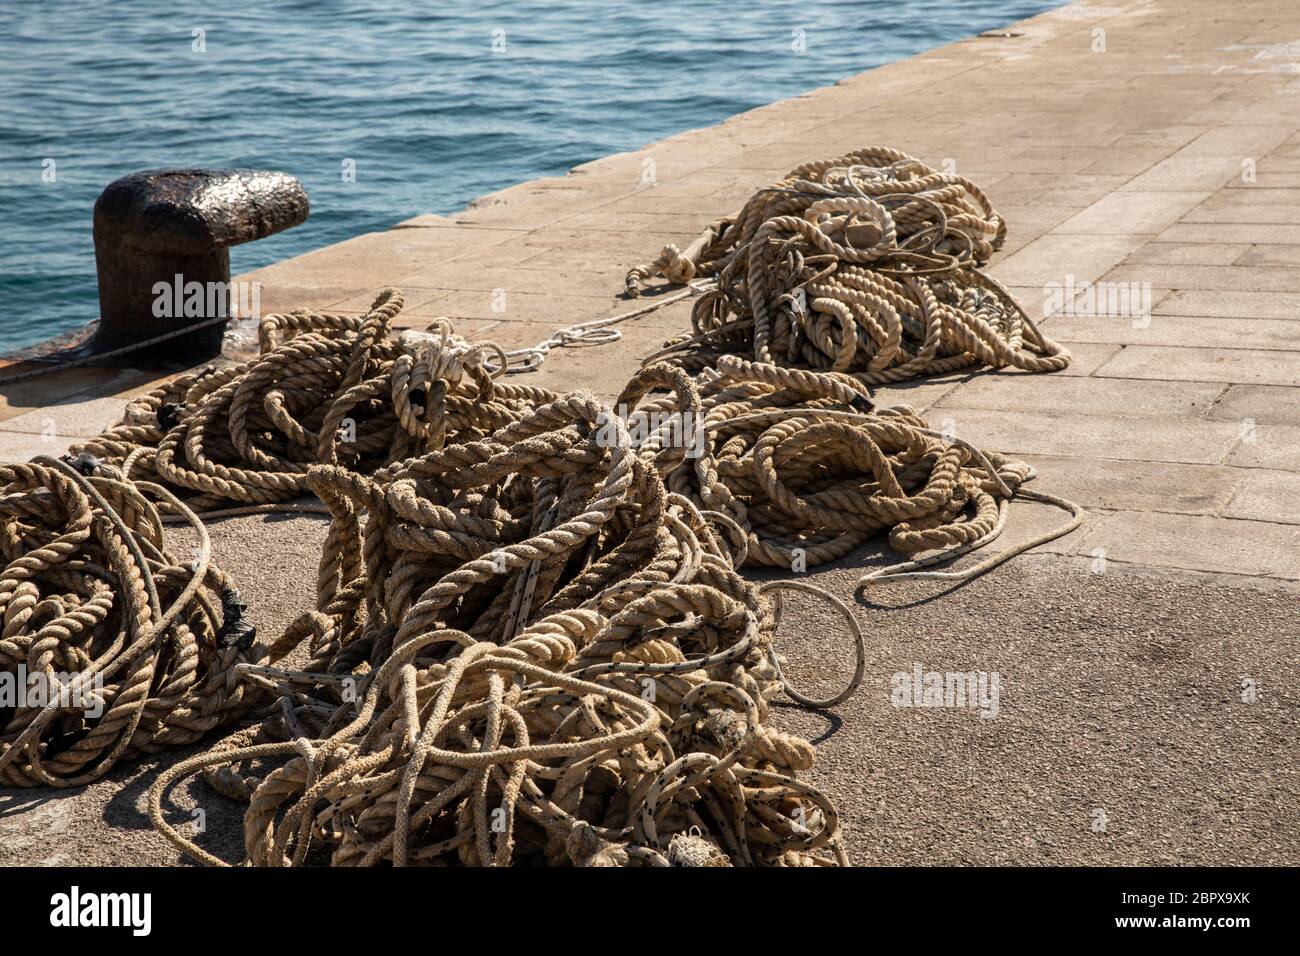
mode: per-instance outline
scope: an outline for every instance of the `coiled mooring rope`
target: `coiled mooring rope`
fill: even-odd
[[[1068,354],[1043,338],[1008,293],[976,268],[1001,243],[1006,227],[976,186],[888,150],[869,150],[800,168],[681,253],[669,249],[653,269],[633,270],[629,289],[657,270],[676,282],[696,281],[695,333],[634,375],[612,409],[583,392],[565,395],[499,381],[513,366],[532,367],[564,334],[523,355],[460,339],[444,319],[422,332],[393,333],[401,294],[388,290],[364,318],[301,311],[263,321],[256,360],[179,379],[130,405],[123,422],[82,448],[121,469],[114,482],[175,491],[164,511],[268,509],[314,493],[331,518],[311,610],[271,644],[227,665],[259,721],[159,777],[148,797],[152,823],[183,852],[206,863],[224,863],[171,826],[161,808],[170,786],[199,771],[220,792],[249,802],[243,821],[247,862],[258,865],[340,864],[821,865],[847,862],[833,804],[802,778],[815,759],[810,743],[769,726],[770,703],[783,693],[808,707],[840,704],[864,678],[864,636],[851,607],[803,581],[755,586],[736,573],[746,562],[800,570],[844,556],[879,533],[911,560],[863,575],[864,586],[887,577],[967,578],[1079,524],[1075,505],[1021,488],[1033,469],[932,429],[907,406],[874,409],[867,386],[981,363],[1048,371],[1068,364]],[[775,647],[782,589],[829,596],[855,636],[855,674],[840,693],[820,700],[791,687]],[[924,570],[987,545],[1002,532],[1013,496],[1045,501],[1073,511],[1067,526],[956,573]],[[575,332],[583,344],[609,336],[604,322]]]
[[[925,558],[871,571],[860,581],[864,586],[886,577],[942,576],[935,572],[915,573],[978,549],[996,539],[1004,529],[1009,502],[1016,495],[1060,507],[1072,515],[1066,525],[967,570],[949,573],[950,579],[964,580],[990,569],[1013,555],[1072,531],[1081,523],[1081,511],[1070,501],[1020,488],[1035,475],[1032,467],[935,431],[908,406],[873,409],[867,388],[855,377],[839,373],[815,373],[721,355],[716,367],[692,378],[661,363],[644,368],[619,399],[620,407],[638,401],[653,384],[676,390],[641,406],[631,422],[647,432],[646,447],[658,447],[679,432],[689,433],[694,452],[665,474],[668,487],[704,508],[727,515],[747,536],[743,561],[800,571],[847,555],[873,537],[886,531],[891,548],[907,556],[931,551]]]
[[[129,404],[121,422],[75,449],[119,466],[128,477],[157,480],[185,496],[196,511],[280,505],[308,492],[305,475],[312,464],[336,462],[365,473],[445,443],[482,435],[517,418],[522,410],[553,396],[546,390],[494,381],[507,361],[499,348],[488,343],[470,343],[453,336],[445,319],[424,331],[393,332],[392,321],[403,305],[400,291],[386,290],[365,317],[303,311],[266,317],[260,325],[261,354],[250,362],[183,375]]]
[[[186,853],[207,863],[221,862],[185,839],[162,817],[161,796],[173,782],[197,770],[268,757],[288,760],[255,782],[222,768],[212,776],[224,792],[246,794],[245,843],[252,864],[279,865],[325,860],[334,864],[566,862],[578,865],[708,863],[807,865],[845,862],[835,811],[826,796],[795,776],[813,764],[811,745],[766,725],[769,701],[782,690],[771,641],[776,622],[770,602],[735,572],[726,545],[707,515],[663,486],[662,476],[686,451],[636,447],[624,423],[583,392],[551,401],[486,438],[414,457],[368,478],[335,465],[312,468],[307,479],[333,513],[318,585],[318,609],[295,622],[271,649],[271,661],[306,641],[311,660],[296,670],[249,668],[250,676],[279,690],[284,705],[278,729],[299,728],[294,739],[222,749],[164,772],[149,795],[153,823]]]
[[[684,251],[669,244],[655,262],[632,269],[626,280],[628,294],[637,295],[646,279],[659,274],[676,284],[711,278],[715,286],[697,299],[692,312],[693,334],[681,336],[655,358],[669,357],[693,371],[711,368],[721,354],[732,353],[790,367],[849,373],[865,384],[882,384],[979,365],[1051,372],[1068,366],[1070,353],[1045,337],[1007,289],[978,268],[1003,242],[1007,227],[978,186],[963,177],[934,170],[913,157],[886,147],[869,147],[838,158],[801,165],[781,181],[758,191],[738,214],[713,224]]]
[[[246,798],[245,847],[254,865],[436,862],[663,863],[697,857],[740,864],[814,864],[844,861],[834,810],[825,796],[796,777],[813,762],[809,745],[766,725],[769,702],[785,689],[798,702],[825,707],[842,701],[863,677],[862,636],[851,611],[837,601],[857,637],[858,661],[848,689],[823,701],[788,687],[774,645],[779,605],[734,570],[745,559],[784,564],[804,544],[811,564],[839,556],[884,527],[901,550],[966,549],[1001,529],[997,496],[1011,497],[1029,468],[943,440],[907,411],[873,414],[864,387],[850,376],[817,374],[726,358],[715,374],[694,379],[670,364],[646,367],[631,380],[613,413],[584,393],[556,397],[482,439],[447,446],[364,475],[335,464],[312,467],[305,478],[333,516],[318,577],[316,610],[295,621],[269,650],[268,664],[243,668],[249,680],[279,695],[280,707],[261,729],[265,742],[252,735],[166,771],[149,794],[152,821],[180,849],[203,862],[222,863],[167,824],[162,797],[174,782],[201,769],[221,792]],[[305,644],[309,662],[292,670],[271,665]],[[260,777],[235,768],[260,759],[281,763]],[[708,438],[696,445],[692,419]]]
[[[119,761],[195,742],[210,731],[243,717],[260,692],[242,680],[239,664],[257,660],[261,652],[231,581],[211,561],[210,543],[202,523],[164,487],[123,480],[119,473],[83,456],[77,465],[42,456],[30,463],[0,467],[0,552],[6,565],[0,580],[0,673],[15,699],[0,702],[0,782],[17,786],[74,786],[97,780]],[[160,508],[186,519],[200,539],[192,562],[181,561],[164,549]]]

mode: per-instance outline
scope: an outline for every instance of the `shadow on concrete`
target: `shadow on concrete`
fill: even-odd
[[[6,788],[0,791],[0,820],[42,807],[62,798],[66,798],[73,795],[73,791],[51,791],[47,789],[31,789]]]
[[[237,864],[243,857],[243,814],[245,805],[220,795],[205,783],[200,774],[179,780],[163,794],[161,805],[163,819],[184,837],[219,858]],[[215,740],[207,740],[198,746],[168,754],[165,758],[134,765],[135,777],[118,785],[104,806],[103,821],[114,830],[154,831],[147,809],[147,792],[165,768],[211,748]],[[175,862],[190,865],[201,865],[176,850]],[[161,845],[168,843],[160,832],[152,837]]]
[[[809,742],[815,746],[833,737],[843,727],[843,718],[832,710],[821,708],[811,708],[791,701],[774,701],[771,705],[774,709],[795,711],[804,716],[819,718],[826,724],[825,728],[814,737],[809,736]]]

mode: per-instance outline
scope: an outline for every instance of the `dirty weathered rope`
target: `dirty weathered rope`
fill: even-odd
[[[863,576],[862,586],[885,578],[930,577],[964,580],[995,567],[1013,555],[1075,530],[1081,520],[1079,508],[1071,502],[1020,487],[1034,476],[1032,467],[935,431],[908,406],[874,409],[866,388],[856,376],[793,369],[721,355],[715,368],[690,378],[678,370],[675,379],[664,364],[650,366],[633,379],[618,402],[635,406],[650,384],[673,384],[674,391],[639,406],[630,423],[634,430],[647,432],[646,448],[673,444],[676,433],[688,433],[691,455],[665,457],[677,463],[664,477],[670,490],[694,502],[700,509],[727,516],[746,535],[743,562],[786,568],[795,572],[844,557],[876,535],[887,531],[890,546],[902,555],[925,555]],[[1071,513],[1071,520],[1057,529],[960,572],[918,572],[984,547],[1002,534],[1012,497],[1051,503]]]
[[[75,784],[96,778],[122,757],[188,742],[246,715],[256,722],[160,775],[147,796],[150,821],[175,846],[202,863],[225,864],[169,823],[162,802],[173,784],[198,772],[221,793],[244,801],[245,862],[255,865],[841,865],[848,862],[833,803],[804,779],[816,756],[810,743],[770,725],[771,704],[783,693],[804,706],[834,707],[854,692],[865,676],[865,637],[852,607],[807,581],[748,582],[737,572],[746,562],[800,571],[844,556],[880,533],[909,561],[864,574],[861,584],[916,576],[962,581],[1079,524],[1077,507],[1024,489],[1031,467],[936,432],[909,407],[873,408],[868,386],[980,364],[1044,371],[1065,367],[1070,356],[1041,335],[1007,291],[979,271],[1007,228],[975,185],[887,149],[802,166],[696,241],[629,275],[629,293],[654,272],[692,286],[694,331],[634,375],[611,410],[583,391],[566,395],[503,383],[502,374],[534,368],[552,347],[610,342],[631,314],[570,327],[530,350],[463,341],[443,319],[421,332],[393,330],[402,295],[388,289],[364,317],[300,311],[263,320],[255,360],[182,377],[131,403],[122,422],[80,448],[83,470],[50,459],[4,469],[5,625],[0,667],[64,668],[105,685],[106,713],[92,721],[62,705],[4,713],[0,774],[6,782]],[[268,647],[252,645],[235,594],[215,566],[196,509],[219,515],[288,508],[329,513],[314,606]],[[826,596],[845,619],[856,648],[854,674],[839,693],[818,699],[791,686],[776,646],[784,590]],[[1001,535],[1013,496],[1071,509],[1070,525],[955,573],[925,570],[983,547]],[[201,536],[195,565],[184,569],[162,550],[163,519],[187,520]]]
[[[154,480],[184,495],[196,511],[272,507],[309,493],[305,477],[312,464],[335,463],[366,472],[450,442],[481,436],[519,417],[523,410],[554,396],[545,390],[496,382],[506,361],[501,349],[488,343],[469,343],[453,335],[447,320],[439,320],[424,331],[392,329],[403,303],[400,291],[385,290],[365,317],[303,311],[269,316],[259,324],[260,355],[251,361],[182,376],[129,403],[121,422],[75,449],[120,467],[128,477]]]
[[[692,311],[693,334],[680,336],[655,358],[668,357],[694,372],[715,366],[719,354],[738,354],[789,367],[848,373],[867,385],[883,384],[975,366],[1054,372],[1069,365],[1069,352],[1046,338],[1006,288],[978,268],[1003,242],[1007,227],[978,186],[963,177],[940,172],[899,151],[873,146],[836,159],[800,165],[783,180],[758,191],[737,215],[715,222],[685,251],[667,245],[656,262],[632,269],[626,280],[628,294],[637,295],[646,279],[659,274],[676,284],[709,277],[716,285],[697,300]]]
[[[280,694],[281,707],[258,731],[167,771],[149,792],[150,818],[175,845],[202,862],[222,863],[174,830],[162,815],[161,800],[172,783],[200,769],[224,793],[246,797],[245,845],[251,864],[493,863],[814,865],[846,862],[833,805],[798,775],[814,762],[812,746],[767,724],[769,702],[783,689],[773,644],[773,603],[733,570],[730,518],[713,518],[663,484],[689,450],[633,438],[627,422],[582,392],[556,398],[479,440],[433,450],[367,476],[336,466],[315,466],[306,479],[333,514],[318,581],[318,609],[299,618],[270,650],[270,663],[305,649],[308,660],[294,668],[246,667],[247,678]],[[639,374],[635,388],[691,387],[681,371],[664,365]],[[259,759],[280,765],[251,777],[245,764]]]
[[[0,676],[16,699],[0,702],[0,782],[14,786],[78,786],[98,779],[121,760],[193,743],[208,732],[242,717],[260,693],[241,680],[240,664],[257,659],[260,650],[231,581],[212,562],[207,531],[188,508],[163,487],[123,480],[119,473],[83,457],[76,467],[44,455],[28,463],[0,467],[0,551],[6,564],[0,578]],[[164,549],[160,510],[185,517],[199,538],[192,563],[180,560]]]

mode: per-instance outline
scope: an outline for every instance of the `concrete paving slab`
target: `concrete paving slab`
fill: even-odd
[[[547,334],[575,323],[627,313],[649,304],[651,300],[627,300],[622,298],[555,294],[540,294],[510,289],[498,291],[491,290],[439,290],[447,293],[423,308],[456,318],[498,321],[504,323],[533,323],[536,327],[534,331]],[[689,307],[685,310],[686,326],[681,325],[682,313],[650,313],[641,324],[670,327],[678,332],[689,328]]]
[[[87,399],[52,405],[7,419],[0,423],[0,431],[85,437],[94,437],[120,418],[127,404],[125,399],[107,397]]]
[[[124,390],[153,382],[158,375],[129,368],[80,367],[63,371],[53,372],[21,382],[0,386],[0,423],[30,411],[78,400],[117,394]],[[26,369],[23,365],[0,371],[0,379],[8,374],[16,374]],[[33,362],[26,367],[37,368]]]
[[[1227,459],[1227,463],[1244,467],[1274,469],[1295,472],[1300,471],[1300,427],[1282,424],[1260,424],[1251,420],[1244,419],[1238,424],[1240,440]]]
[[[1231,318],[1290,319],[1300,318],[1300,294],[1289,293],[1212,290],[1179,290],[1156,304],[1153,311],[1158,315],[1224,317]]]
[[[991,265],[989,272],[1001,282],[1011,285],[1040,287],[1049,282],[1065,283],[1068,276],[1072,276],[1075,284],[1096,281],[1151,238],[1151,234],[1089,235],[1064,235],[1049,233],[1039,238],[1014,254]]]
[[[67,453],[70,447],[82,439],[77,436],[65,433],[39,433],[8,431],[0,431],[0,464],[21,463],[40,455],[61,456]]]
[[[1137,564],[1234,574],[1262,575],[1292,580],[1300,579],[1300,533],[1291,525],[1205,516],[1153,513],[1138,516],[1128,511],[1105,514],[1097,524],[1080,542],[1078,554],[1089,554],[1101,548],[1112,559]]]
[[[1293,472],[1253,470],[1248,472],[1236,494],[1224,512],[1226,517],[1245,518],[1261,521],[1300,524],[1300,476]],[[1294,542],[1300,546],[1300,533]]]
[[[1198,208],[1207,210],[1225,208],[1288,208],[1300,206],[1300,189],[1268,188],[1255,185],[1250,188],[1236,188],[1219,191]]]
[[[1125,348],[1096,372],[1098,376],[1151,379],[1300,386],[1300,357],[1294,352],[1251,349],[1207,349],[1176,347],[1131,345]]]
[[[1027,173],[1014,173],[988,187],[987,192],[995,204],[1014,205],[1018,204],[1033,205],[1038,204],[1086,207],[1104,198],[1131,178],[1126,174],[1106,175],[1084,173],[1068,175],[1058,175]]]
[[[935,406],[940,409],[956,405],[979,409],[999,409],[1013,412],[1028,411],[1039,413],[1181,419],[1204,418],[1225,387],[1214,383],[1113,381],[1088,377],[1037,377],[975,376],[958,391],[949,391]]]
[[[1264,245],[1252,245],[1242,252],[1235,264],[1275,265],[1300,267],[1300,245],[1279,245],[1270,246]]]
[[[1255,188],[1270,189],[1282,189],[1289,190],[1300,189],[1300,172],[1259,172],[1253,182],[1232,182],[1228,184],[1229,188],[1251,189]]]
[[[1109,271],[1104,277],[1104,281],[1123,282],[1146,282],[1155,287],[1183,290],[1204,289],[1219,291],[1261,291],[1300,292],[1300,269],[1246,265],[1215,266],[1205,265],[1121,265]]]
[[[1161,233],[1161,240],[1176,242],[1187,242],[1283,244],[1300,244],[1300,225],[1261,223],[1221,223],[1181,222],[1171,225]],[[1300,174],[1296,183],[1300,186]]]
[[[1217,420],[1270,424],[1300,425],[1300,402],[1293,391],[1287,388],[1276,386],[1232,385],[1217,399],[1209,414],[1210,418]]]
[[[1049,335],[1062,343],[1089,342],[1106,342],[1127,345],[1184,346],[1206,349],[1232,349],[1246,343],[1264,350],[1300,351],[1300,327],[1292,320],[1210,318],[1154,314],[1135,317],[1123,316],[1055,316],[1045,327]]]
[[[1129,264],[1228,265],[1236,263],[1238,259],[1250,251],[1261,247],[1244,244],[1176,243],[1163,242],[1158,239],[1135,251],[1125,260]],[[1262,258],[1257,264],[1263,264]]]
[[[538,269],[525,269],[518,266],[508,266],[489,269],[461,270],[442,268],[426,268],[399,276],[395,284],[432,288],[491,293],[497,290],[534,294],[611,298],[622,291],[622,283],[614,284],[602,277],[570,267],[560,270]]]
[[[1133,513],[1170,512],[1185,514],[1217,515],[1222,513],[1248,475],[1244,470],[1227,466],[1128,460],[1030,455],[1024,457],[1038,471],[1039,477],[1034,486],[1073,501],[1087,509],[1118,510]]]
[[[1235,125],[1230,128],[1218,128],[1208,130],[1181,149],[1176,155],[1182,156],[1235,159],[1239,162],[1242,157],[1258,156],[1267,154],[1286,140],[1294,130],[1294,126],[1256,125]]]
[[[944,402],[941,412],[947,429],[975,444],[1013,454],[1127,459],[1193,463],[1222,463],[1239,437],[1239,428],[1235,423],[1103,415],[1059,414],[1022,409],[1011,415],[1004,411],[961,406],[963,388],[958,390]]]
[[[1254,204],[1234,204],[1209,207],[1201,207],[1188,211],[1180,220],[1184,222],[1209,223],[1246,223],[1300,224],[1300,207],[1292,206],[1273,206]]]
[[[1180,151],[1132,179],[1121,188],[1121,192],[1132,192],[1216,190],[1224,186],[1227,180],[1240,173],[1240,157],[1205,157],[1188,155]]]
[[[1205,191],[1180,192],[1176,191],[1146,192],[1122,191],[1108,195],[1054,228],[1053,233],[1086,234],[1156,233],[1183,217],[1211,194]]]

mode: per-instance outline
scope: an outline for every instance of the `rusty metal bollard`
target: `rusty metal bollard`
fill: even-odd
[[[100,353],[211,320],[229,317],[235,292],[231,285],[229,247],[265,237],[300,224],[309,216],[309,200],[298,179],[280,172],[233,169],[159,169],[135,173],[116,180],[104,189],[94,206],[94,233],[101,319],[91,348]],[[224,323],[217,322],[139,353],[147,357],[199,361],[220,353]]]

